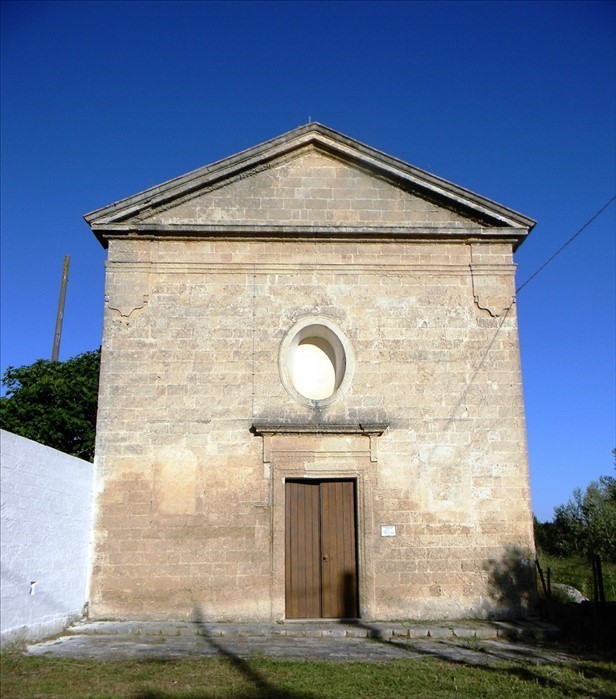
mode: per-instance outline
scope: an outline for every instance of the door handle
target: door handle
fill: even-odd
[[[327,555],[323,555],[322,558],[323,561],[327,561],[328,560],[328,556]]]

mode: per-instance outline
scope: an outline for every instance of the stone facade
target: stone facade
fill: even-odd
[[[524,415],[514,291],[513,251],[534,224],[530,219],[318,125],[310,124],[242,153],[85,216],[108,252],[105,313],[96,458],[96,545],[90,606],[93,617],[196,618],[211,620],[277,620],[285,618],[285,482],[346,479],[355,483],[357,580],[360,617],[369,620],[482,617],[526,602],[524,561],[533,547]],[[289,355],[301,329],[319,328],[340,339],[340,353],[332,360],[341,376],[331,397],[316,399],[297,390]]]

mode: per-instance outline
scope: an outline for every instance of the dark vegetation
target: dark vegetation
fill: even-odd
[[[553,521],[541,523],[535,518],[534,523],[535,542],[538,550],[552,568],[568,579],[562,581],[577,588],[590,598],[587,571],[598,557],[604,567],[611,571],[616,562],[616,478],[609,476],[601,476],[598,481],[591,482],[584,491],[577,488],[568,502],[555,508]],[[616,591],[612,580],[608,586],[611,591],[612,599],[616,599]]]
[[[0,399],[0,428],[80,458],[93,461],[94,452],[100,361],[100,350],[83,353],[64,362],[39,360],[32,364],[16,368],[9,367],[2,378],[2,384],[5,394]]]
[[[568,502],[555,508],[553,521],[542,523],[534,521],[538,561],[537,568],[539,575],[539,596],[542,614],[562,628],[570,642],[613,652],[616,647],[616,478],[604,475],[597,481],[591,482],[584,491],[576,489]],[[578,591],[586,600],[573,602],[570,592],[563,585]]]
[[[550,556],[563,558],[570,557],[590,559],[594,555],[599,555],[604,562],[616,563],[616,478],[609,476],[603,476],[597,481],[590,482],[585,491],[577,488],[568,502],[555,508],[553,522],[539,523],[535,518],[535,539],[537,547]]]

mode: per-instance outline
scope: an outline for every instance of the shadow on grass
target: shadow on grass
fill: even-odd
[[[209,631],[200,611],[195,607],[194,614],[195,620],[199,630],[199,634],[219,655],[227,660],[232,666],[253,687],[245,691],[233,692],[232,696],[238,699],[315,699],[314,695],[290,691],[286,689],[279,689],[271,683],[260,673],[254,668],[252,664],[227,648],[224,643],[214,638]],[[134,695],[134,699],[210,699],[214,695],[198,691],[190,691],[181,693],[152,690],[148,690]]]
[[[573,691],[595,699],[613,699],[615,694],[589,690],[584,683],[584,679],[594,677],[616,685],[616,666],[594,664],[596,648],[575,648],[575,654],[570,654],[571,648],[557,644],[544,645],[525,639],[521,642],[510,640],[499,644],[473,639],[454,641],[435,639],[423,641],[405,641],[392,639],[384,635],[382,629],[360,620],[341,620],[340,623],[364,629],[372,641],[403,650],[413,657],[426,656],[454,664],[473,668],[488,673],[507,673],[536,687],[548,687],[561,691],[566,695]],[[499,609],[504,618],[518,618],[534,604],[534,586],[533,571],[527,552],[517,547],[508,547],[499,560],[488,561],[486,567],[489,572],[490,592],[495,608]],[[572,688],[570,683],[558,679],[554,673],[541,671],[545,665],[560,664],[572,671],[579,679],[579,686]],[[614,660],[613,648],[602,648],[600,660]],[[563,651],[567,656],[557,657]]]
[[[569,650],[556,644],[544,645],[533,642],[494,642],[471,639],[449,640],[433,638],[423,640],[393,639],[383,633],[383,628],[360,620],[341,620],[339,624],[365,629],[371,642],[398,649],[400,659],[426,657],[461,667],[471,668],[485,676],[506,674],[528,685],[529,693],[544,688],[559,692],[566,696],[582,695],[594,699],[613,699],[614,693],[589,688],[586,680],[595,678],[611,685],[616,685],[616,666],[591,662],[598,659],[592,655],[584,657],[584,653],[579,648],[575,654],[559,655],[561,651]],[[513,547],[506,550],[500,560],[489,561],[486,567],[490,575],[491,594],[495,607],[511,614],[524,610],[532,599],[532,570],[524,551]],[[259,660],[248,661],[230,650],[223,641],[213,637],[202,615],[195,609],[195,617],[200,636],[214,649],[219,657],[225,658],[250,687],[244,690],[230,690],[229,694],[240,699],[315,699],[315,695],[290,691],[276,686],[258,671]],[[207,699],[214,696],[205,689],[183,692],[150,690],[135,695],[133,699]],[[353,654],[351,650],[345,660],[354,662]],[[556,664],[563,668],[562,674],[554,670]],[[341,609],[347,609],[342,599]]]
[[[595,658],[584,658],[572,656],[558,660],[551,660],[545,657],[565,649],[509,641],[499,649],[499,645],[473,639],[454,641],[442,639],[411,640],[407,641],[393,640],[385,636],[381,628],[359,620],[342,620],[342,624],[365,629],[373,642],[400,649],[408,653],[410,657],[427,657],[454,665],[467,667],[486,674],[507,674],[536,688],[540,687],[560,691],[565,696],[583,696],[594,699],[614,699],[614,692],[592,691],[584,681],[594,678],[616,685],[616,667],[592,662]],[[576,678],[576,686],[572,686],[571,682],[557,677],[551,669],[556,663],[570,671]]]
[[[563,602],[550,597],[541,599],[536,592],[537,587],[534,568],[531,564],[529,552],[519,547],[509,546],[500,559],[487,561],[486,568],[489,572],[489,585],[491,598],[499,610],[515,617],[522,617],[530,610],[539,610],[542,616],[558,626],[570,650],[578,654],[599,654],[604,657],[614,659],[616,655],[616,603],[585,601],[581,603]]]

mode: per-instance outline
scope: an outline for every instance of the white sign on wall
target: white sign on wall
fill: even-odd
[[[395,525],[381,525],[381,536],[384,537],[391,537],[396,536],[396,530]]]

